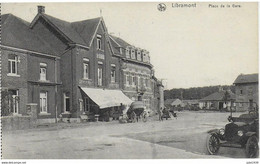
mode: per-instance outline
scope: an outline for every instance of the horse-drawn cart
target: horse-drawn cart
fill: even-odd
[[[145,112],[145,107],[142,101],[137,101],[133,102],[127,112],[128,121],[131,122],[138,122],[139,119],[140,121],[140,119],[144,122],[148,121],[147,120],[147,116],[148,117],[146,110]]]

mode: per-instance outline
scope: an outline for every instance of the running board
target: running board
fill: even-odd
[[[231,143],[222,143],[221,145],[220,143],[220,147],[230,147],[237,148],[241,148],[243,147],[239,144]]]

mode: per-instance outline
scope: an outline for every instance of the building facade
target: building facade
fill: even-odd
[[[1,45],[2,55],[2,90],[8,92],[6,102],[10,113],[21,115],[26,114],[27,104],[33,103],[38,105],[38,119],[44,122],[52,122],[57,121],[58,117],[66,117],[78,119],[82,115],[109,115],[118,110],[124,105],[128,105],[133,101],[141,99],[145,102],[147,108],[152,108],[154,99],[159,99],[154,96],[154,87],[157,87],[157,82],[153,78],[153,71],[148,51],[139,49],[135,49],[129,45],[125,46],[117,45],[108,33],[105,23],[102,17],[75,22],[67,22],[45,14],[45,10],[44,6],[38,6],[38,13],[31,23],[25,21],[11,14],[2,15],[2,41]],[[105,95],[111,95],[106,98]],[[97,96],[98,93],[102,94]]]
[[[258,93],[258,74],[242,74],[238,76],[234,82],[235,87],[236,101],[236,108],[238,111],[242,111],[251,110],[257,107],[258,107],[259,102],[257,101],[259,100]]]
[[[205,97],[200,100],[199,99],[199,104],[200,108],[202,108],[208,110],[216,110],[221,111],[225,110],[226,111],[230,111],[231,107],[234,106],[235,106],[235,94],[230,90],[226,90],[228,91],[223,90],[223,88],[219,88],[219,91],[209,95]]]
[[[121,38],[110,35],[110,39],[115,53],[121,56],[120,64],[121,64],[122,89],[125,94],[134,101],[142,100],[147,108],[155,111],[158,107],[157,103],[155,103],[157,98],[154,93],[156,87],[160,86],[158,80],[154,78],[154,72],[152,64],[151,65],[150,60],[149,51],[139,48],[134,47],[136,46],[131,45],[122,39]]]

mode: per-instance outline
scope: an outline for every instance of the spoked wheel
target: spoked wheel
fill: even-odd
[[[209,134],[207,138],[207,142],[206,143],[207,149],[210,155],[214,155],[218,153],[220,146],[220,142],[218,137],[214,134]]]
[[[259,155],[259,153],[258,140],[256,136],[253,136],[249,137],[249,138],[246,144],[246,154],[247,158],[257,158]]]

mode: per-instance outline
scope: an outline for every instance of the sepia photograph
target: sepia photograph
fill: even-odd
[[[11,164],[7,161],[18,160],[22,164],[26,164],[25,160],[58,159],[86,160],[91,159],[219,159],[246,159],[246,164],[259,164],[254,158],[259,159],[259,120],[258,71],[259,51],[258,2],[233,2],[53,2],[1,3],[0,69],[1,109],[1,159],[8,162],[1,164]]]

